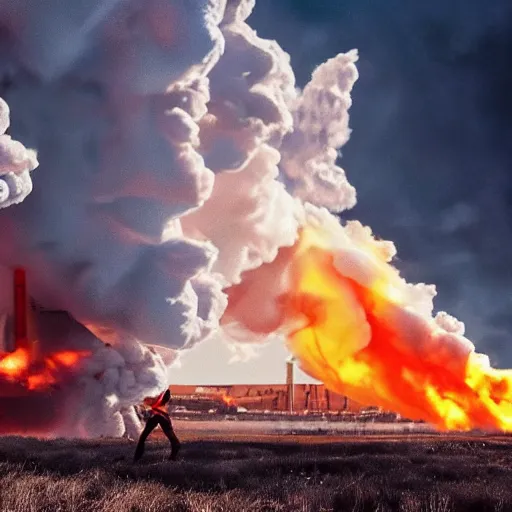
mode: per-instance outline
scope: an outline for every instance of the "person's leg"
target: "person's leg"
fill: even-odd
[[[171,445],[171,453],[170,460],[176,460],[179,451],[181,446],[181,444],[174,431],[172,425],[171,421],[163,418],[159,418],[161,427],[163,431],[169,440]]]
[[[146,425],[139,438],[134,457],[134,462],[138,461],[142,456],[144,452],[145,441],[154,428],[158,425],[158,419],[154,416],[147,419]]]

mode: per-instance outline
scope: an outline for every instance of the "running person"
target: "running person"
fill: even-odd
[[[170,417],[165,407],[170,399],[170,390],[168,389],[159,395],[156,399],[150,398],[144,399],[144,404],[150,407],[149,411],[149,416],[146,422],[146,425],[139,438],[134,457],[134,462],[138,461],[142,456],[144,452],[145,442],[150,433],[159,425],[169,440],[171,445],[171,454],[170,459],[175,461],[181,445],[173,429]]]

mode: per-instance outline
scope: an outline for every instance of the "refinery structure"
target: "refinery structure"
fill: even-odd
[[[264,417],[268,419],[275,417],[310,417],[325,416],[352,419],[362,416],[385,416],[390,420],[395,420],[398,415],[384,412],[376,407],[368,407],[355,401],[344,395],[332,392],[322,384],[299,384],[294,382],[294,362],[288,361],[285,368],[286,384],[232,385],[171,385],[171,410],[174,415],[199,417],[207,415],[211,417],[216,414],[232,414],[241,417]]]
[[[225,410],[227,412],[255,412],[299,414],[310,413],[345,412],[359,413],[367,408],[345,396],[331,392],[322,384],[282,384],[254,385],[195,386],[191,385],[171,385],[172,405],[176,411],[198,412],[217,411]]]

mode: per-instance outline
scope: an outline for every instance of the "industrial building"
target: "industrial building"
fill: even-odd
[[[357,414],[368,408],[342,395],[330,391],[322,384],[295,384],[293,376],[293,363],[286,362],[286,384],[236,385],[202,386],[180,385],[171,385],[172,405],[174,409],[191,411],[229,412],[239,410],[245,410],[253,412],[308,413],[344,412]]]
[[[268,385],[247,385],[201,386],[171,385],[172,399],[172,406],[177,407],[184,407],[190,411],[203,411],[225,407],[242,408],[252,411],[287,412],[335,412],[340,411],[358,413],[368,408],[344,396],[334,393],[325,388],[324,384],[294,384],[292,388],[286,384]],[[294,397],[290,401],[290,394]]]

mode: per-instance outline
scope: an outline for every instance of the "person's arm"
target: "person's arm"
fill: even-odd
[[[171,398],[171,391],[168,387],[158,398],[157,403],[154,405],[157,407],[162,407],[168,403]]]

